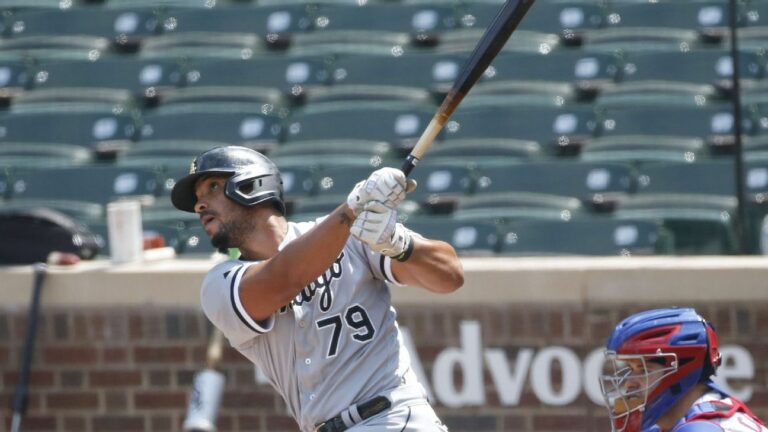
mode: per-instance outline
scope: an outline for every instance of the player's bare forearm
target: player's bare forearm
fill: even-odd
[[[392,271],[399,282],[407,285],[420,287],[436,293],[450,293],[461,287],[464,282],[464,277],[462,265],[453,247],[442,241],[432,240],[414,236],[414,251],[408,260],[404,262],[392,261]]]
[[[287,304],[305,287],[331,266],[341,252],[349,236],[349,229],[355,218],[354,213],[343,203],[325,219],[310,230],[290,243],[281,251],[261,264],[249,268],[241,284],[241,298],[244,305],[254,319],[260,320],[265,319],[279,308]]]

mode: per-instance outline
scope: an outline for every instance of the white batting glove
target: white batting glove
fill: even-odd
[[[409,258],[413,248],[413,243],[411,232],[401,224],[397,222],[397,211],[384,205],[380,202],[368,202],[358,216],[350,229],[350,233],[356,238],[370,246],[373,251],[391,257],[400,261],[404,261]]]
[[[410,192],[416,188],[416,183],[412,180],[406,181],[406,177],[401,170],[389,167],[385,167],[373,172],[367,179],[356,184],[347,199],[347,204],[353,211],[355,215],[359,215],[365,205],[370,202],[377,201],[382,203],[387,207],[395,209],[405,198],[406,192]]]

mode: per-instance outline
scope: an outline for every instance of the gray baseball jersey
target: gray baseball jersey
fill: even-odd
[[[255,262],[231,260],[216,265],[204,279],[201,294],[202,307],[206,315],[226,336],[234,347],[259,367],[282,397],[303,431],[312,431],[315,425],[335,416],[353,404],[362,402],[378,395],[387,395],[395,404],[424,403],[425,393],[410,367],[410,359],[397,324],[387,282],[396,283],[390,268],[390,259],[376,253],[351,236],[337,259],[326,271],[297,295],[293,301],[262,322],[256,322],[247,313],[240,302],[239,285],[246,268]],[[289,221],[287,234],[280,249],[314,226],[316,222],[294,223]]]

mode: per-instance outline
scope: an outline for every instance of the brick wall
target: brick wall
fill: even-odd
[[[204,365],[208,326],[204,318],[197,310],[174,310],[142,306],[134,308],[110,308],[106,310],[63,309],[43,309],[39,329],[32,372],[28,413],[23,422],[23,431],[179,431],[185,414],[186,398],[194,372]],[[476,320],[482,327],[482,346],[502,349],[512,360],[516,351],[523,347],[540,348],[553,345],[568,347],[581,357],[602,344],[613,324],[628,313],[654,305],[611,306],[506,305],[464,307],[458,306],[399,306],[401,324],[409,329],[418,348],[418,355],[430,380],[434,358],[446,347],[459,346],[459,322]],[[592,402],[582,393],[575,402],[562,407],[547,406],[536,398],[527,382],[518,406],[502,407],[486,367],[484,375],[487,402],[483,407],[451,408],[437,405],[439,414],[453,431],[603,431],[607,425],[603,409]],[[286,415],[282,401],[268,385],[256,384],[252,366],[234,350],[226,349],[222,367],[228,379],[218,425],[220,431],[297,431],[296,423]],[[717,326],[721,343],[741,344],[752,353],[757,373],[753,381],[754,391],[750,405],[759,416],[768,417],[768,304],[714,304],[694,305]],[[16,385],[19,354],[24,341],[26,309],[0,310],[0,403],[7,408]],[[0,410],[0,432],[10,431],[9,409]]]

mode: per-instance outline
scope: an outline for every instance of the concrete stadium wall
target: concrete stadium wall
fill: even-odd
[[[453,431],[604,431],[607,426],[594,375],[600,348],[615,322],[634,311],[657,306],[692,305],[715,324],[727,358],[720,377],[763,418],[768,418],[768,258],[753,257],[635,258],[463,259],[467,283],[459,292],[442,297],[411,288],[393,288],[394,303],[416,353],[415,364],[428,386],[440,415]],[[185,411],[187,394],[194,373],[204,365],[209,326],[198,306],[198,287],[212,260],[171,260],[113,267],[106,262],[89,262],[70,268],[51,268],[44,287],[40,322],[31,379],[29,411],[23,422],[23,431],[180,431]],[[235,350],[226,349],[222,368],[228,379],[218,425],[220,431],[297,431],[296,423],[286,415],[282,401]],[[8,407],[16,382],[32,282],[30,267],[0,268],[0,405]],[[9,410],[0,410],[0,432],[10,430]]]

